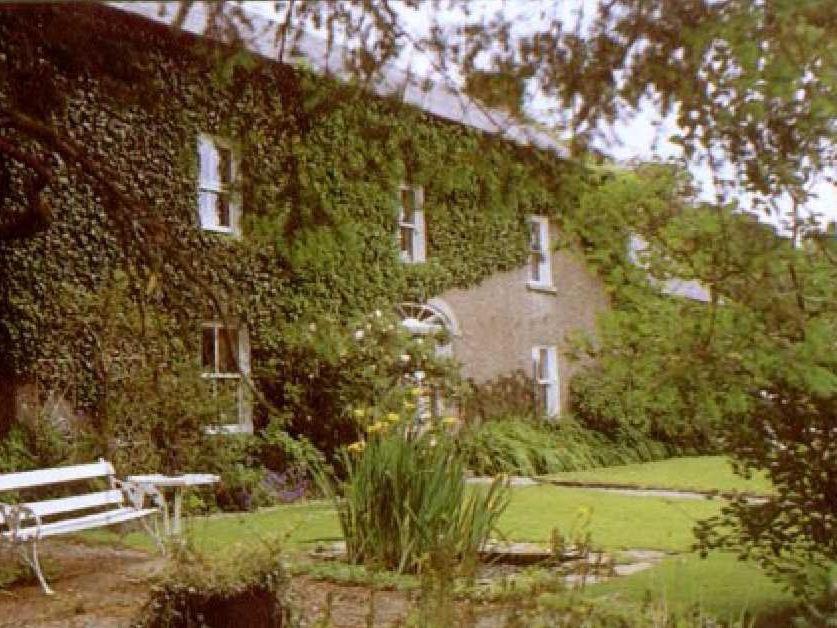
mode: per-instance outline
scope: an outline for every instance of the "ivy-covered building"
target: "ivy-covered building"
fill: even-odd
[[[184,351],[199,358],[209,392],[232,389],[236,398],[235,429],[251,430],[254,422],[253,399],[242,383],[242,375],[268,380],[265,390],[280,405],[299,397],[300,376],[288,347],[288,335],[324,319],[344,320],[377,310],[397,313],[408,330],[417,335],[444,330],[445,341],[435,350],[452,355],[477,391],[474,408],[483,413],[519,394],[545,416],[556,418],[568,405],[568,386],[575,367],[564,355],[567,333],[593,330],[596,315],[609,305],[604,285],[564,233],[564,213],[577,208],[586,185],[583,171],[562,157],[560,146],[538,132],[511,124],[506,117],[438,89],[427,92],[391,77],[369,90],[323,76],[310,49],[306,63],[277,63],[273,45],[257,38],[248,44],[253,54],[231,58],[212,52],[222,47],[204,36],[200,15],[173,32],[156,2],[118,5],[22,6],[0,9],[0,105],[9,106],[39,97],[37,73],[48,71],[63,99],[49,120],[119,177],[120,184],[181,243],[190,267],[161,274],[130,271],[137,251],[127,249],[104,199],[57,159],[53,167],[65,174],[48,191],[54,217],[48,229],[29,238],[0,244],[0,388],[7,414],[21,414],[21,404],[44,392],[39,380],[64,381],[63,396],[70,406],[83,407],[96,397],[97,350],[107,339],[117,355],[130,354],[129,340],[112,340],[103,290],[117,271],[126,271],[132,300],[175,312],[191,311],[192,317],[175,316]],[[226,316],[217,318],[200,286],[222,286]],[[305,375],[314,393],[325,371]],[[12,181],[21,173],[8,163]],[[255,15],[254,33],[265,26]]]

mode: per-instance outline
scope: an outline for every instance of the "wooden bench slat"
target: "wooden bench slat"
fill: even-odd
[[[110,490],[75,496],[26,503],[22,504],[30,509],[39,516],[45,517],[57,514],[92,508],[102,507],[124,503],[124,496],[121,490]],[[0,526],[4,523],[2,515],[0,513]]]
[[[95,463],[76,465],[5,474],[0,474],[0,492],[53,484],[98,477],[114,475],[115,471],[112,465],[107,461],[101,460]]]
[[[157,508],[137,510],[131,507],[126,507],[119,509],[103,512],[72,519],[41,525],[40,530],[40,538],[60,534],[67,534],[92,528],[101,527],[122,523],[157,512]],[[39,530],[37,526],[18,529],[18,540],[26,541],[35,536]],[[1,532],[0,536],[11,537],[11,532]]]

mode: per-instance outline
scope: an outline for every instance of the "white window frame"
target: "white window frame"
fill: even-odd
[[[529,260],[527,267],[528,271],[527,286],[532,289],[553,292],[555,291],[553,283],[551,257],[549,217],[541,215],[531,215],[528,219],[530,247]]]
[[[426,261],[426,226],[424,214],[424,191],[423,186],[402,184],[399,188],[398,207],[398,226],[396,237],[400,258],[403,263],[422,263]],[[406,209],[402,201],[402,197],[405,192],[410,192],[413,197],[413,208],[412,220],[408,220]],[[407,248],[403,248],[402,229],[408,229],[412,234]]]
[[[560,413],[560,384],[558,370],[558,359],[557,348],[553,345],[537,345],[532,348],[533,376],[535,391],[535,400],[538,405],[536,409],[538,414],[550,420],[556,419]]]
[[[244,379],[250,372],[250,357],[249,336],[245,327],[234,324],[230,325],[219,321],[208,321],[201,324],[200,349],[202,377],[210,382],[212,394],[217,395],[217,381],[237,381],[236,391],[237,423],[230,423],[211,426],[207,429],[208,433],[216,434],[227,433],[252,433],[253,429],[252,420],[252,403]],[[236,332],[233,336],[234,345],[232,348],[237,367],[237,371],[225,372],[219,371],[221,346],[220,330],[234,328]],[[204,346],[203,342],[204,330],[213,329],[213,370],[209,371],[204,370],[203,355]]]
[[[240,159],[236,148],[230,140],[204,133],[198,135],[197,155],[198,165],[198,183],[197,198],[199,223],[202,230],[237,236],[241,236],[241,223],[240,170]],[[226,197],[229,214],[229,225],[222,225],[215,211],[203,207],[202,198],[205,194]],[[218,170],[220,163],[218,156],[220,148],[230,152],[230,165],[229,182],[224,182]]]

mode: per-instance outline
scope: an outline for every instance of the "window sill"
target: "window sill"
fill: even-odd
[[[238,231],[231,228],[214,226],[201,225],[201,230],[207,232],[221,234],[228,236],[237,238],[241,237],[241,233]]]
[[[228,424],[207,426],[203,429],[207,435],[223,435],[246,434],[252,433],[252,428],[247,425],[235,423],[236,424]]]
[[[553,285],[549,284],[543,284],[530,281],[526,284],[527,289],[538,292],[541,292],[551,294],[557,294],[557,289]]]

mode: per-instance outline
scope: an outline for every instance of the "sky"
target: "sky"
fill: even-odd
[[[438,11],[434,11],[430,2],[417,11],[395,2],[403,27],[417,39],[427,34],[434,22],[445,28],[451,28],[466,21],[480,20],[500,11],[510,19],[517,33],[524,34],[544,19],[559,17],[565,24],[574,25],[580,21],[583,29],[595,12],[598,0],[472,0],[469,4],[470,16],[465,16],[458,10],[450,10],[443,1]],[[682,158],[682,149],[669,139],[678,131],[674,114],[663,115],[651,99],[647,99],[642,109],[607,130],[608,141],[598,143],[597,148],[618,162],[643,161],[657,159]],[[456,83],[462,79],[453,70],[442,76],[436,71],[429,57],[420,51],[405,49],[396,63],[416,75]],[[805,209],[822,215],[821,224],[837,219],[837,186],[822,179],[813,189],[815,198]],[[559,119],[554,101],[539,96],[531,89],[524,111],[536,121],[554,125]],[[712,201],[716,193],[705,158],[688,163],[688,167],[701,191],[701,198]],[[245,2],[248,9],[275,19],[274,2],[255,2]],[[782,216],[762,216],[761,219],[781,227]],[[748,204],[747,196],[738,194],[742,206]]]

